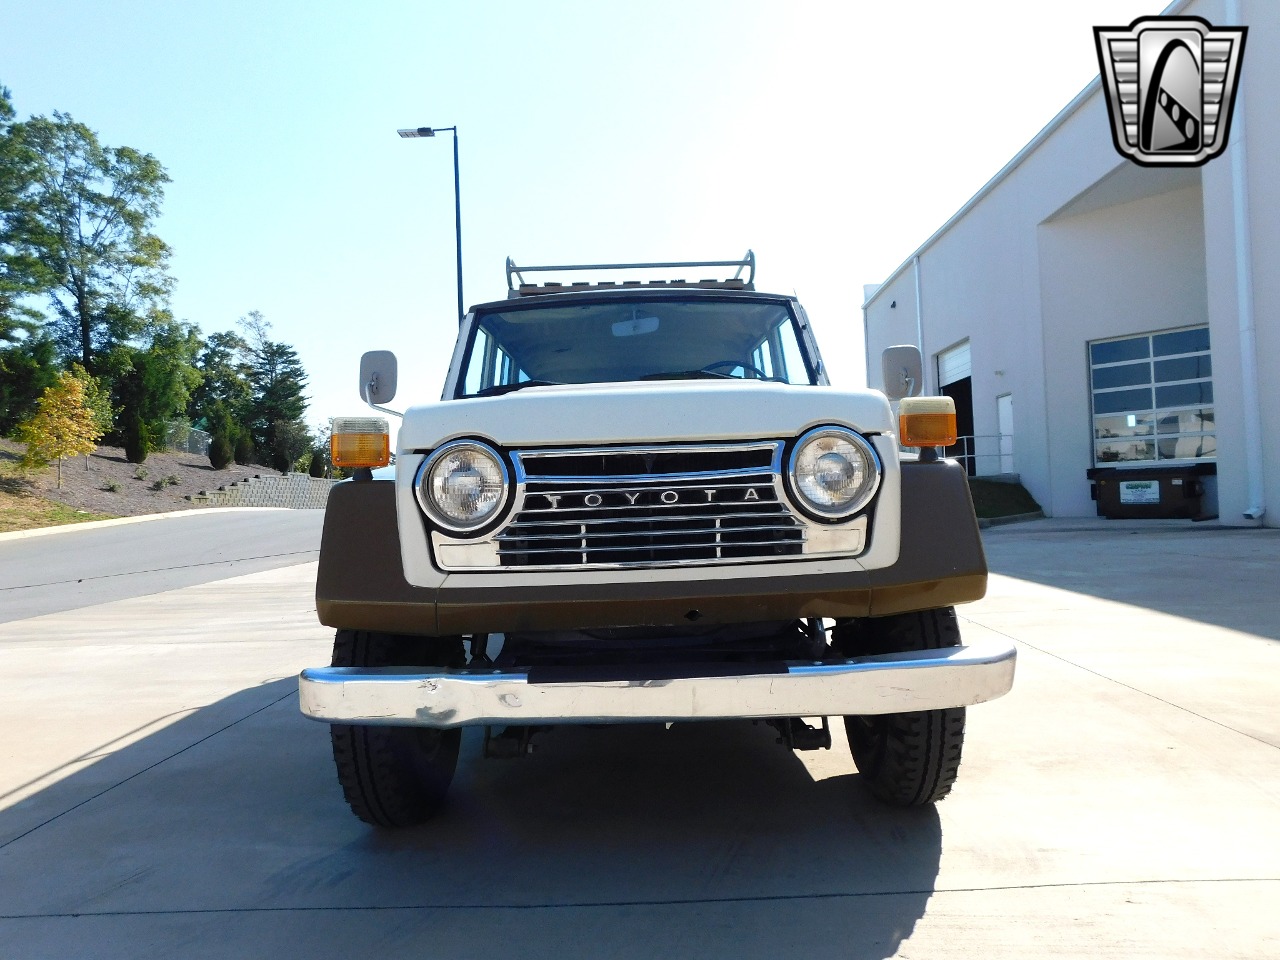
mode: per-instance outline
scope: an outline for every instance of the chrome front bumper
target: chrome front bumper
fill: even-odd
[[[528,725],[886,714],[965,706],[995,699],[1011,690],[1017,651],[1011,646],[992,644],[865,657],[836,662],[789,662],[782,673],[660,679],[530,682],[528,672],[473,668],[407,673],[404,668],[316,668],[304,670],[298,679],[302,713],[316,720],[349,724],[421,726],[443,728],[483,725]]]

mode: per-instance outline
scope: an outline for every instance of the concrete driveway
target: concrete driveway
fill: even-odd
[[[965,759],[956,792],[934,810],[888,811],[864,796],[842,740],[829,752],[788,754],[765,726],[719,724],[551,731],[530,760],[481,761],[478,733],[468,732],[451,805],[439,821],[408,833],[378,834],[349,815],[334,779],[325,728],[297,714],[295,674],[327,659],[330,635],[314,622],[311,562],[0,625],[0,944],[0,957],[671,957],[1276,958],[1280,947],[1280,591],[1276,590],[1280,532],[1043,521],[986,531],[993,576],[988,599],[961,609],[967,637],[996,633],[1019,643],[1019,676],[1008,698],[970,709]]]

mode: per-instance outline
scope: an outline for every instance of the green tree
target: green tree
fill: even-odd
[[[234,457],[234,448],[225,434],[213,434],[209,448],[209,458],[212,467],[217,470],[225,469],[232,461]]]
[[[188,410],[189,416],[193,423],[204,421],[209,425],[204,428],[214,432],[214,420],[226,416],[242,420],[247,418],[253,394],[247,342],[233,331],[212,333],[205,341],[202,349],[196,359],[195,365],[201,376],[201,383],[193,390]]]
[[[269,339],[270,325],[259,311],[252,311],[239,322],[245,332],[249,361],[249,377],[252,390],[248,423],[253,442],[260,455],[265,455],[276,469],[287,470],[305,450],[294,453],[297,437],[308,434],[302,419],[306,409],[305,389],[308,378],[295,350],[289,345]]]
[[[165,310],[150,316],[144,338],[146,345],[141,347],[125,346],[115,348],[109,359],[114,378],[113,401],[118,409],[117,421],[118,435],[124,442],[127,458],[132,462],[142,462],[147,454],[161,447],[170,420],[185,416],[192,392],[200,384],[200,375],[194,363],[202,344],[194,325],[177,321]]]
[[[216,332],[207,338],[195,364],[202,380],[192,393],[187,412],[192,423],[210,433],[217,448],[217,457],[225,466],[234,456],[235,449],[242,439],[251,444],[247,426],[252,398],[251,369],[248,360],[248,344],[236,332]]]
[[[52,340],[38,332],[0,347],[0,435],[10,435],[19,423],[30,418],[41,395],[57,378],[57,350]]]
[[[150,230],[159,212],[168,175],[155,157],[132,148],[103,146],[94,132],[65,113],[55,112],[52,118],[38,117],[6,127],[11,150],[35,164],[21,204],[11,216],[9,243],[16,255],[33,265],[47,280],[54,338],[67,358],[77,360],[91,373],[98,374],[98,356],[136,333],[135,320],[163,307],[172,283],[167,273],[169,247]]]
[[[308,472],[313,477],[326,477],[331,475],[332,467],[330,445],[331,427],[330,423],[321,423],[315,428],[312,454]]]
[[[272,466],[284,474],[297,467],[301,460],[310,453],[314,440],[300,418],[295,420],[277,420],[272,426],[273,446],[272,451]]]
[[[102,432],[99,411],[94,408],[94,398],[87,391],[87,376],[65,370],[57,378],[54,384],[45,389],[38,402],[35,414],[18,427],[18,439],[28,445],[21,462],[25,468],[43,467],[56,460],[58,465],[57,484],[61,487],[61,462],[63,458],[92,453]]]
[[[34,190],[39,164],[39,156],[13,133],[14,110],[9,89],[0,84],[0,342],[11,343],[35,332],[41,315],[23,302],[24,298],[44,292],[52,284],[52,277],[37,258],[31,256],[29,231],[33,226]]]

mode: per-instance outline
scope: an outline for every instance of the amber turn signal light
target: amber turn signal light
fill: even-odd
[[[390,461],[389,431],[387,419],[367,417],[363,418],[335,418],[332,424],[330,440],[330,456],[334,466],[344,468],[370,468],[386,466]]]
[[[900,444],[905,447],[944,447],[954,445],[957,440],[957,425],[954,401],[949,397],[913,397],[900,400],[899,417]]]

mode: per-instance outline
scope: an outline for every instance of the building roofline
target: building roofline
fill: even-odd
[[[905,258],[862,304],[864,310],[891,284],[938,240],[985,198],[1001,183],[1033,152],[1083,106],[1084,102],[1101,90],[1101,75],[1097,75],[1030,140],[1018,153],[1003,166],[955,213],[927,238],[918,248]],[[1173,16],[1183,11],[1194,0],[1173,0],[1160,15]]]

